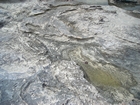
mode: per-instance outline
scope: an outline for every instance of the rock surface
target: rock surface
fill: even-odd
[[[10,0],[5,1],[0,0],[0,5],[0,105],[112,105],[110,104],[119,105],[140,105],[140,29],[140,19],[127,14],[127,11],[113,6],[104,6],[80,4],[78,2],[72,1],[64,2],[66,1],[32,0],[16,0],[18,1]]]

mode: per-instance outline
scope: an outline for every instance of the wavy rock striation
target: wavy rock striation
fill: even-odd
[[[22,1],[18,0],[16,1],[9,0],[5,1],[0,1],[0,104],[3,105],[112,105],[110,104],[119,105],[139,105],[140,93],[140,39],[140,19],[126,14],[127,11],[114,6],[84,5],[74,1],[63,2],[50,0],[30,0]]]

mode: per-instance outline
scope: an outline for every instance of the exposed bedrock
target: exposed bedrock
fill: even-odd
[[[119,105],[139,105],[140,100],[140,19],[128,14],[126,10],[113,6],[86,5],[71,1],[64,2],[49,0],[32,0],[17,2],[9,1],[0,2],[0,104],[3,105],[112,105],[110,104]]]

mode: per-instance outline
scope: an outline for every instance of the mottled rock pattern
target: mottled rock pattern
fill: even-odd
[[[113,6],[81,5],[73,1],[66,2],[43,0],[38,0],[18,1],[9,0],[0,2],[0,104],[3,105],[108,105],[112,103],[119,105],[125,104],[128,105],[139,105],[140,93],[140,40],[140,19],[131,16],[125,13],[126,11]],[[93,79],[83,70],[90,70],[91,74],[95,72],[91,70],[100,69],[96,72],[100,76],[93,74],[98,77]],[[113,80],[109,82],[107,76],[110,75]],[[115,76],[112,71],[119,75]],[[119,86],[120,90],[115,87],[113,86]],[[76,49],[80,49],[81,53]],[[121,74],[122,78],[118,76]],[[101,78],[102,75],[105,79]]]

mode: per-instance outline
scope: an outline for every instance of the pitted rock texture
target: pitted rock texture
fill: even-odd
[[[113,104],[120,105],[124,104],[129,105],[139,105],[140,93],[140,78],[139,74],[140,64],[140,19],[128,15],[125,10],[112,6],[84,5],[74,1],[70,1],[36,0],[16,1],[0,1],[0,104],[5,105],[109,105]],[[94,76],[93,78],[89,76]]]

